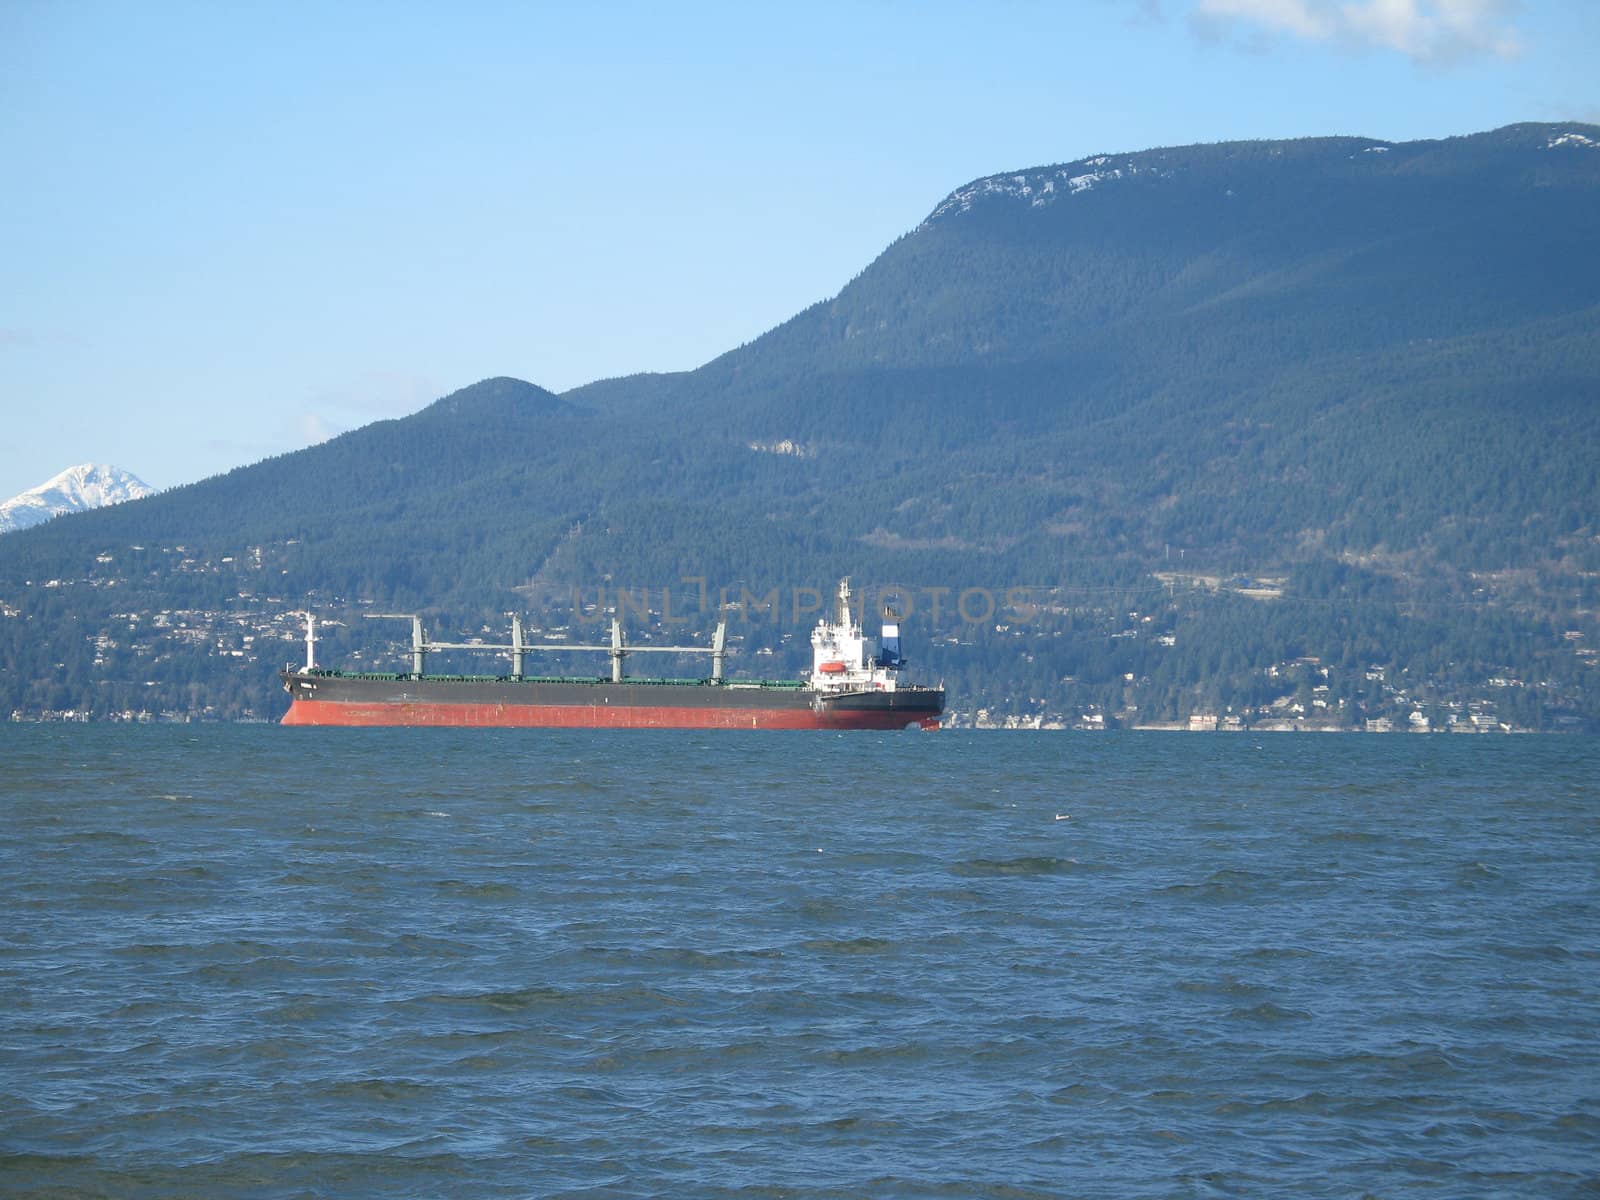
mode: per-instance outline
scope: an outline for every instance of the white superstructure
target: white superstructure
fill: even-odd
[[[898,625],[886,620],[882,628],[882,645],[880,650],[863,633],[862,627],[852,611],[849,579],[844,579],[839,586],[837,620],[822,618],[812,632],[813,664],[810,683],[814,689],[827,692],[894,691],[897,685],[897,673],[903,661],[899,654]]]

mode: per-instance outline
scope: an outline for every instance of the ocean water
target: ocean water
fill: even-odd
[[[8,1196],[1431,1197],[1600,1196],[1600,741],[1572,738],[1115,734],[714,734],[8,726],[0,729],[0,1193]]]

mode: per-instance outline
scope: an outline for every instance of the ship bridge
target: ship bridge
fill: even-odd
[[[897,675],[904,663],[899,648],[898,624],[885,617],[880,646],[875,648],[851,609],[852,593],[847,578],[841,581],[837,595],[837,615],[835,619],[821,618],[811,636],[813,651],[812,688],[826,692],[893,691],[897,688]]]

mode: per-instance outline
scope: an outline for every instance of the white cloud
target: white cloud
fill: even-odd
[[[440,392],[428,377],[397,371],[373,370],[360,373],[314,390],[304,401],[305,407],[293,420],[293,432],[288,436],[298,447],[315,445],[378,419],[397,417],[414,412],[436,398]]]
[[[317,408],[391,417],[407,414],[438,398],[441,393],[430,377],[400,371],[369,370],[318,390],[312,401]]]
[[[319,444],[332,438],[346,430],[332,423],[320,413],[307,411],[299,415],[298,422],[298,431],[301,445],[307,447]]]
[[[1516,0],[1196,0],[1194,15],[1202,25],[1230,25],[1259,33],[1288,35],[1314,41],[1330,41],[1356,47],[1373,47],[1397,51],[1420,63],[1446,64],[1481,55],[1509,58],[1520,52],[1520,42],[1511,20],[1517,6]]]
[[[1318,0],[1198,0],[1195,10],[1201,17],[1252,23],[1270,30],[1318,40],[1331,36],[1334,31],[1332,5]]]

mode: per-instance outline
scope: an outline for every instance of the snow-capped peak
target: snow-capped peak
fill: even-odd
[[[68,468],[44,483],[0,504],[0,534],[39,524],[57,515],[97,508],[154,494],[154,490],[130,473],[113,466],[98,464],[82,464]]]

